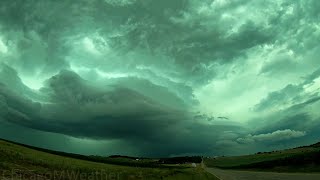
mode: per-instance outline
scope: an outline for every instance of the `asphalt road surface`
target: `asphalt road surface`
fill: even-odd
[[[213,168],[204,168],[210,173],[211,173],[217,177],[221,180],[320,180],[320,174],[314,174],[294,173],[283,173],[263,172],[244,171],[228,170],[224,170]]]

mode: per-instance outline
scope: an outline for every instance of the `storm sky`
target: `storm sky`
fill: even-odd
[[[140,156],[221,155],[236,155],[287,148],[314,143],[320,140],[320,0],[277,0],[273,1],[255,0],[75,0],[0,0],[0,137],[28,144],[51,149],[76,153],[105,155],[118,154]]]

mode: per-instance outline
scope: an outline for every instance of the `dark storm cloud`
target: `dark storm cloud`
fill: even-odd
[[[294,85],[290,84],[280,90],[269,93],[266,98],[262,99],[260,103],[255,106],[254,110],[258,112],[269,112],[269,115],[250,120],[249,123],[256,128],[250,129],[252,133],[237,140],[240,143],[254,143],[259,141],[257,139],[283,134],[282,137],[286,137],[289,138],[285,140],[280,138],[278,143],[274,141],[278,138],[271,138],[272,140],[268,142],[261,142],[260,147],[267,146],[275,148],[277,147],[282,148],[304,145],[300,142],[313,143],[318,141],[319,134],[317,129],[319,126],[319,119],[320,115],[318,112],[320,98],[316,80],[320,77],[319,70],[315,70],[315,71],[304,77],[302,82]],[[311,87],[315,86],[315,88]]]
[[[18,74],[14,69],[9,66],[5,64],[1,63],[0,66],[0,84],[13,91],[18,94],[22,94],[32,98],[35,99],[39,100],[42,99],[36,92],[30,89],[30,88],[23,84]]]
[[[25,97],[22,96],[14,92],[7,88],[4,84],[0,83],[1,109],[1,119],[7,121],[11,121],[15,122],[22,121],[33,121],[33,115],[41,109],[41,104],[36,102],[34,102]]]
[[[189,103],[189,106],[192,102],[188,101],[187,96],[185,100],[184,97],[177,97],[177,96],[174,92],[170,92],[169,89],[158,85],[156,85],[145,79],[138,78],[132,77],[128,77],[126,78],[118,78],[114,83],[110,83],[112,84],[119,87],[120,86],[134,90],[138,92],[142,92],[144,96],[154,99],[157,102],[161,104],[169,106],[173,108],[181,109],[185,109]],[[156,95],[155,97],[155,92],[157,92]],[[189,93],[187,94],[191,94],[193,93]]]
[[[299,95],[302,91],[303,93],[303,87],[290,84],[280,91],[273,92],[269,94],[268,95],[265,99],[263,99],[260,103],[255,106],[255,110],[258,111],[263,111],[267,109],[276,107],[277,106],[282,106],[283,104],[290,103],[291,100],[294,101],[294,99],[298,99],[297,95]]]
[[[315,117],[312,114],[308,113],[308,109],[304,107],[304,110],[298,109],[298,112],[292,112],[290,108],[287,111],[275,113],[275,115],[270,116],[265,119],[256,119],[256,121],[260,121],[255,128],[251,130],[251,133],[241,137],[237,139],[237,143],[252,144],[265,150],[271,150],[295,147],[310,144],[319,141],[319,133],[318,129],[320,124],[319,123],[319,117]],[[297,109],[294,110],[297,111]]]
[[[239,28],[238,32],[228,36],[225,29],[219,28],[219,22],[215,23],[209,28],[201,21],[201,17],[197,20],[190,20],[191,24],[180,23],[172,19],[183,19],[184,14],[193,13],[193,2],[184,0],[174,1],[136,1],[126,6],[117,6],[101,1],[96,0],[91,2],[79,1],[77,3],[70,1],[58,2],[48,1],[44,1],[40,3],[32,2],[17,3],[6,1],[2,3],[7,3],[1,11],[4,16],[2,20],[6,27],[16,27],[17,31],[21,31],[22,37],[18,40],[20,48],[27,48],[25,55],[24,59],[32,57],[25,68],[30,71],[35,67],[34,63],[42,63],[44,71],[48,68],[55,70],[68,65],[64,56],[68,55],[69,49],[67,40],[63,37],[77,33],[81,37],[89,34],[96,29],[101,35],[107,39],[110,46],[113,50],[123,54],[132,52],[136,50],[142,50],[143,53],[154,55],[160,53],[173,59],[174,65],[180,71],[178,75],[179,78],[198,84],[206,83],[216,75],[212,66],[214,62],[220,63],[224,64],[239,56],[245,55],[244,51],[250,48],[272,42],[272,35],[266,28],[258,25],[251,21],[247,21]],[[43,51],[43,57],[38,59],[33,57],[33,51],[39,51]],[[43,41],[47,47],[43,49],[36,47],[39,40]],[[150,64],[149,60],[143,60],[143,64]],[[229,5],[231,9],[240,2]],[[14,12],[21,12],[16,15],[10,14]],[[35,48],[28,48],[31,44]],[[222,18],[216,14],[217,19]],[[120,35],[114,35],[116,31]],[[81,32],[78,31],[81,26]]]
[[[186,0],[170,1],[131,1],[120,3],[113,1],[94,0],[89,2],[80,0],[76,2],[70,1],[43,1],[39,3],[35,1],[16,3],[12,1],[3,1],[3,7],[1,11],[3,27],[13,27],[22,33],[22,38],[19,42],[19,47],[28,47],[32,44],[35,48],[28,48],[24,59],[30,58],[24,69],[30,71],[35,68],[34,64],[42,61],[44,72],[49,68],[56,70],[60,67],[67,67],[68,63],[65,59],[69,52],[68,39],[63,37],[74,35],[85,36],[97,30],[107,40],[112,50],[124,54],[139,50],[146,54],[153,56],[160,53],[169,57],[174,61],[173,65],[179,71],[177,76],[181,79],[197,84],[205,84],[217,75],[215,70],[219,64],[229,63],[233,60],[246,55],[246,50],[255,47],[274,43],[276,38],[282,41],[287,40],[280,36],[289,29],[294,30],[301,27],[292,22],[292,18],[296,21],[306,17],[299,13],[295,13],[291,16],[287,16],[283,10],[277,9],[270,16],[265,17],[267,22],[273,26],[264,26],[251,20],[244,20],[235,33],[227,34],[233,24],[225,25],[222,16],[222,11],[231,12],[241,5],[245,6],[251,3],[253,7],[261,8],[261,6],[271,7],[272,3],[256,3],[245,1],[228,2],[226,6],[216,11],[212,10],[206,14],[197,13],[198,8],[204,5],[217,4],[213,1],[203,2],[204,4]],[[294,5],[294,12],[300,10],[308,14],[308,22],[314,21],[313,10],[317,5],[316,0],[309,3],[282,3],[283,9]],[[48,46],[43,50],[43,57],[38,59],[33,56],[32,49],[36,50],[37,37]],[[140,60],[142,64],[152,64],[151,60]],[[273,22],[277,18],[281,22]],[[302,33],[299,37],[305,37]]]
[[[320,77],[319,69],[318,69],[303,79],[305,80],[301,83],[296,85],[290,84],[278,91],[273,92],[269,93],[267,97],[261,100],[259,104],[255,105],[254,110],[259,112],[260,111],[269,110],[267,109],[278,107],[289,107],[293,108],[300,109],[307,105],[312,103],[318,101],[320,97],[319,96],[318,89],[317,89],[313,92],[306,93],[305,91],[305,87],[311,86],[315,84],[315,80]]]
[[[111,87],[110,89],[90,85],[76,74],[69,71],[62,71],[61,73],[53,77],[47,81],[47,87],[42,89],[43,93],[48,93],[53,104],[44,106],[38,121],[31,122],[30,126],[56,132],[69,134],[74,136],[104,138],[121,138],[126,137],[151,138],[161,132],[165,132],[165,129],[179,122],[184,116],[182,112],[176,111],[158,103],[147,97],[133,90],[119,87]]]
[[[256,133],[261,134],[272,132],[274,132],[278,130],[290,129],[292,130],[307,131],[310,127],[312,119],[313,120],[311,116],[307,113],[303,112],[299,112],[297,113],[292,115],[288,113],[287,115],[283,115],[284,113],[281,115],[284,117],[278,116],[272,117],[275,118],[271,120],[274,122],[270,122],[264,125],[263,125],[256,130]]]
[[[257,134],[253,135],[250,134],[245,137],[236,140],[240,143],[253,143],[258,141],[255,139],[260,137],[260,133],[264,138],[266,134],[269,137],[275,135],[280,135],[278,143],[277,138],[273,138],[269,141],[261,142],[261,147],[265,145],[282,148],[286,148],[290,147],[299,146],[304,144],[313,143],[318,141],[319,133],[317,128],[319,127],[319,119],[320,115],[316,113],[319,106],[319,102],[320,98],[316,97],[301,103],[297,103],[282,110],[279,110],[265,117],[251,120],[249,123],[256,128],[251,129],[252,134]],[[278,146],[282,144],[286,146],[284,147]],[[286,138],[288,139],[281,139]]]
[[[4,0],[6,1],[1,1],[0,18],[1,25],[0,28],[2,32],[6,34],[6,41],[10,43],[12,49],[14,45],[20,54],[21,61],[19,65],[22,71],[27,74],[33,73],[37,71],[44,71],[41,73],[46,73],[45,71],[54,71],[68,65],[63,58],[67,48],[62,42],[63,27],[71,24],[68,21],[67,15],[60,12],[70,12],[62,9],[65,8],[57,3],[49,1],[38,3],[34,1],[22,2],[10,1]]]
[[[272,42],[272,34],[267,28],[261,27],[250,21],[245,22],[239,29],[238,32],[228,36],[225,29],[219,28],[219,23],[214,24],[209,29],[200,19],[197,21],[191,21],[191,24],[185,24],[172,19],[183,19],[183,13],[189,13],[191,7],[186,3],[181,3],[179,11],[171,11],[171,4],[165,1],[162,6],[159,6],[157,11],[150,13],[150,7],[141,10],[142,15],[148,14],[145,18],[140,18],[135,17],[126,25],[132,27],[130,31],[125,35],[112,38],[111,42],[122,51],[129,52],[138,49],[145,49],[149,50],[151,54],[163,53],[173,59],[175,65],[181,72],[178,77],[196,84],[206,84],[216,75],[214,67],[221,64],[229,63],[237,57],[241,56],[245,56],[245,50],[249,49],[256,46]],[[163,13],[160,20],[158,15],[154,18],[154,13]],[[152,7],[158,7],[153,2]],[[123,50],[123,46],[128,48]]]
[[[151,85],[148,82],[145,78],[146,77],[153,77],[153,80],[157,82],[161,85],[168,88],[170,94],[173,93],[177,96],[179,96],[181,100],[178,100],[172,97],[170,101],[176,101],[174,102],[178,104],[177,105],[181,106],[181,105],[180,101],[183,100],[185,104],[190,105],[194,105],[200,102],[195,98],[193,88],[189,85],[188,85],[183,82],[175,82],[166,77],[162,77],[161,75],[157,75],[156,73],[152,72],[152,70],[144,69],[145,70],[140,70],[140,74],[141,74],[140,78],[132,78],[134,77],[126,78],[119,78],[119,81],[123,81],[123,83],[119,82],[117,82],[125,86],[129,86],[127,85],[133,86],[136,88],[138,88],[143,91],[142,89],[151,89],[159,87],[160,86]],[[136,83],[140,85],[138,86],[133,84],[135,84]],[[166,94],[169,92],[165,92]],[[169,99],[170,97],[166,98]],[[168,95],[171,96],[173,95]]]
[[[114,86],[110,87],[106,86],[93,86],[73,72],[69,71],[62,71],[48,80],[45,87],[40,90],[49,97],[51,103],[36,103],[7,89],[7,88],[1,85],[1,116],[5,121],[30,128],[44,131],[68,135],[76,137],[98,139],[121,140],[129,145],[139,144],[139,149],[146,151],[158,149],[157,152],[147,154],[151,156],[160,155],[165,155],[177,153],[198,153],[209,152],[213,147],[211,143],[215,135],[222,134],[227,130],[239,131],[239,126],[235,125],[202,125],[201,122],[194,121],[191,117],[191,113],[181,107],[176,109],[157,102],[150,97],[142,95],[136,91],[127,88]],[[160,92],[155,94],[161,94],[161,87],[153,90]],[[194,145],[197,141],[201,141],[198,145]],[[148,144],[140,146],[140,144]]]
[[[8,123],[4,126],[13,129],[17,126],[26,127],[41,134],[50,132],[78,138],[113,141],[143,155],[162,155],[196,153],[219,154],[250,152],[269,146],[277,147],[285,141],[295,143],[302,139],[308,141],[313,140],[320,136],[316,131],[320,115],[316,112],[319,105],[319,42],[319,0],[280,1],[214,0],[199,1],[195,0],[63,0],[22,1],[12,0],[1,0],[0,8],[0,121]],[[237,139],[251,141],[255,143],[242,145]],[[287,136],[286,140],[272,141],[282,135]]]

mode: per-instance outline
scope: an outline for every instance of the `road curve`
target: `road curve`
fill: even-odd
[[[228,170],[224,170],[213,168],[205,168],[208,172],[214,175],[220,179],[221,180],[320,180],[320,174],[315,174],[295,173],[283,173],[263,172],[244,171]]]

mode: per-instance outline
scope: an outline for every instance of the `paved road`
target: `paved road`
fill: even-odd
[[[285,173],[280,173],[260,172],[242,171],[228,170],[224,170],[213,168],[205,168],[207,171],[213,174],[221,180],[320,180],[320,174],[299,174],[293,173],[295,174]]]

